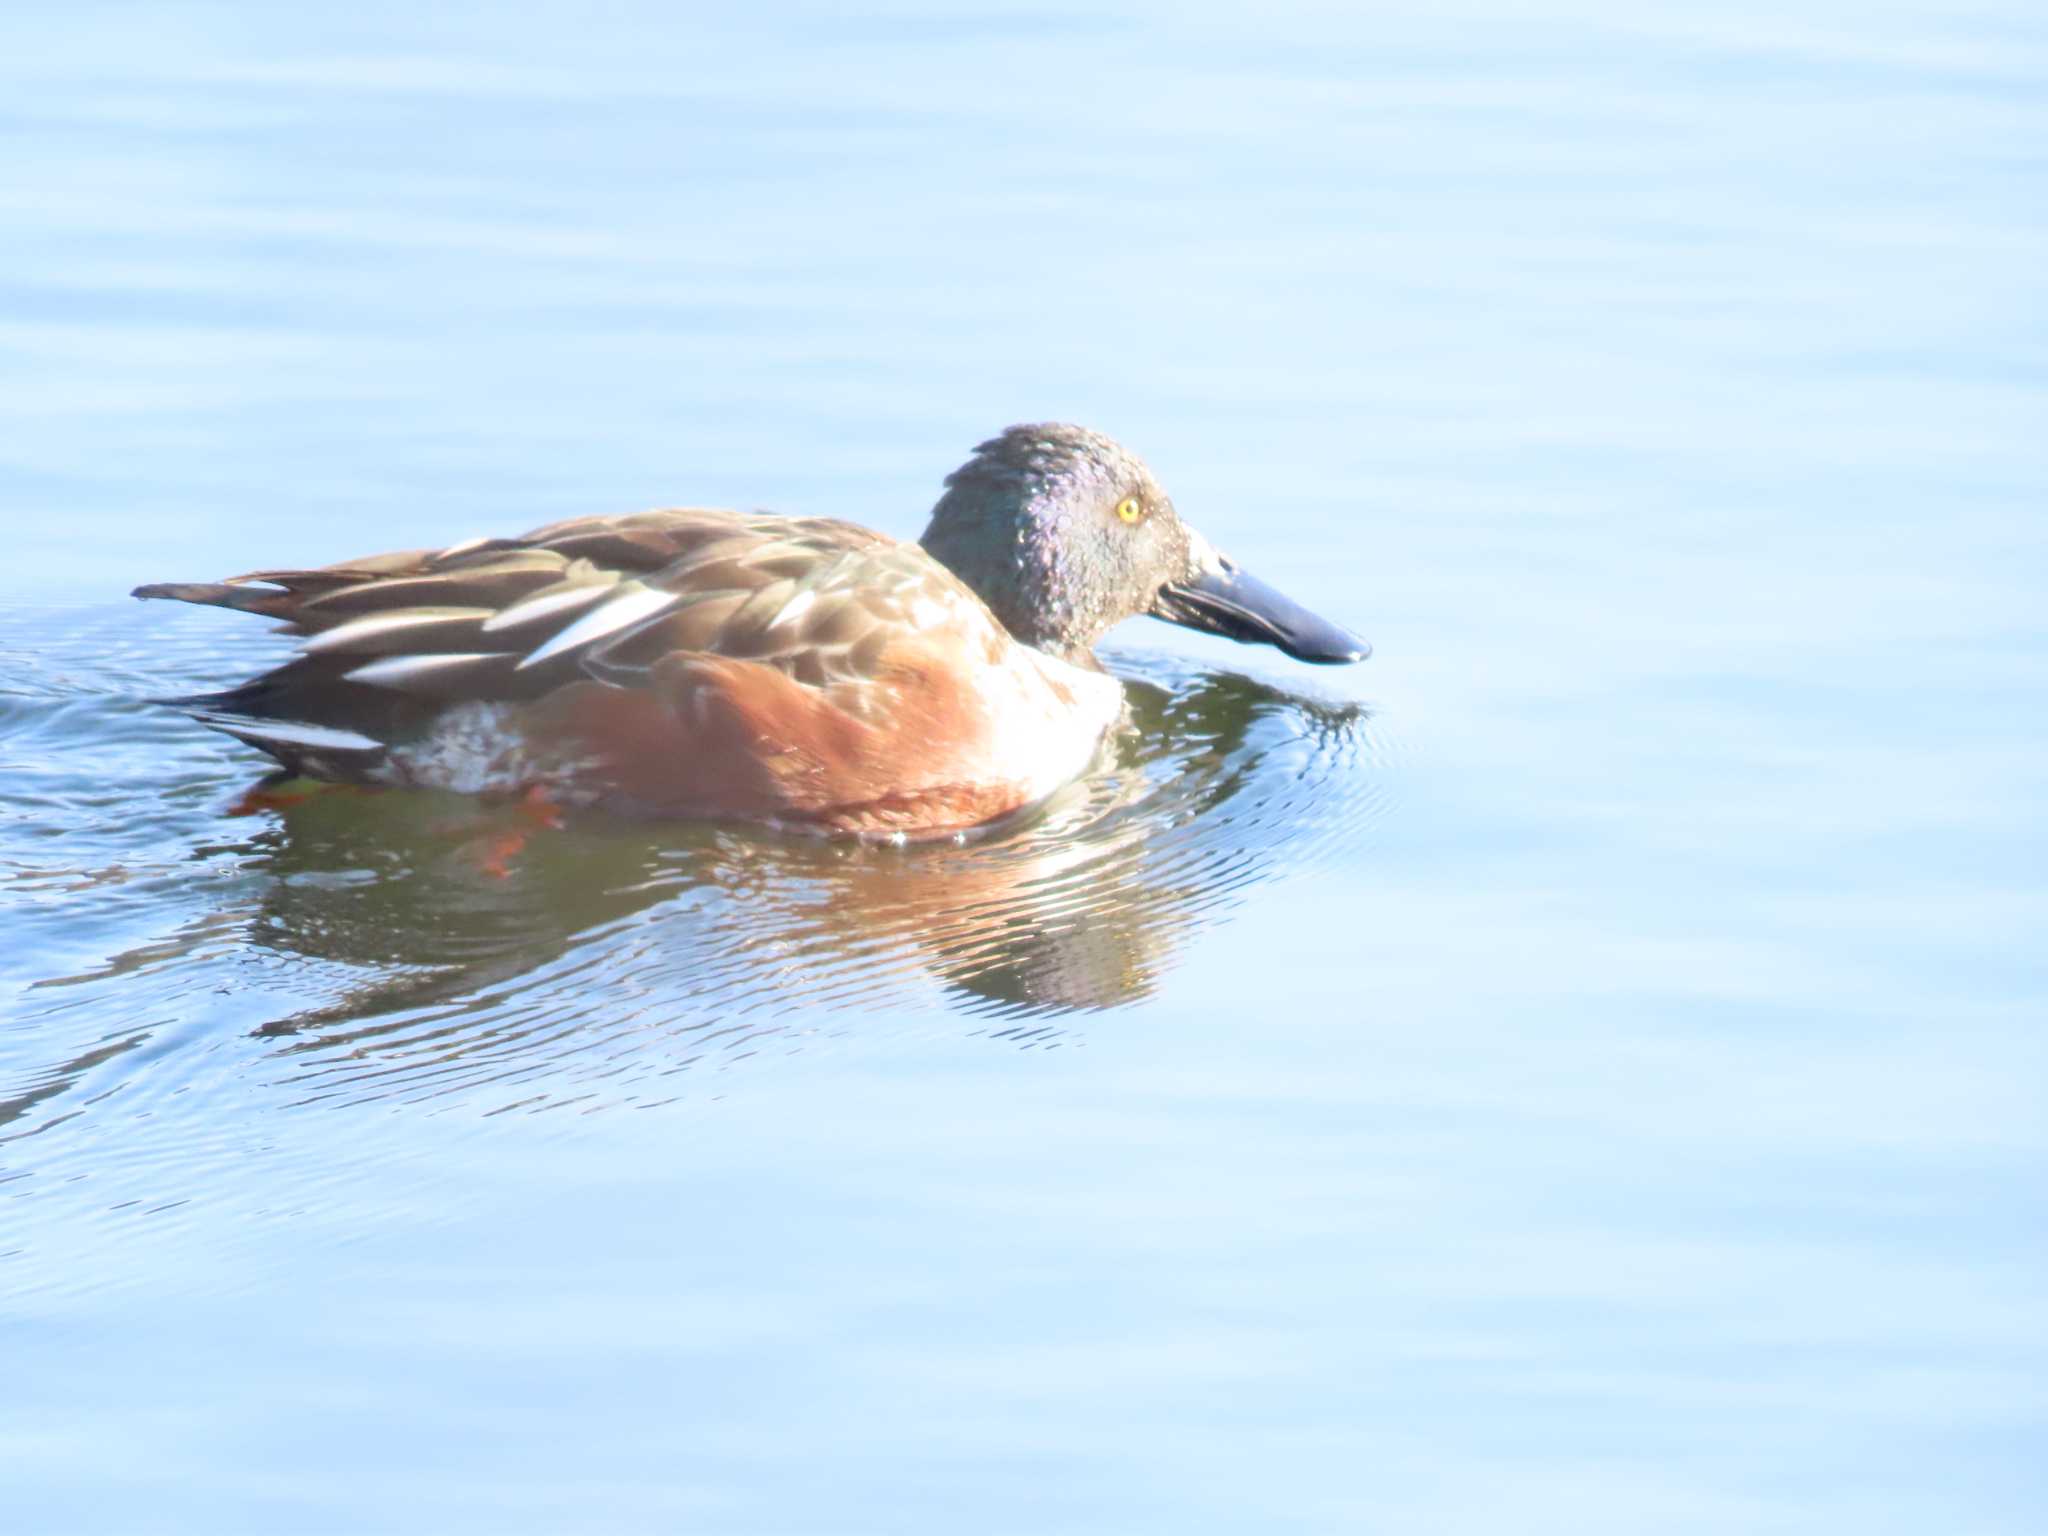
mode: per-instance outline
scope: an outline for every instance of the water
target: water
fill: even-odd
[[[1327,9],[776,10],[750,22],[655,8],[67,8],[6,19],[0,348],[0,1483],[10,1529],[2036,1531],[2043,1521],[2044,885],[2048,667],[2043,24],[2030,7],[1723,7],[1707,18],[1596,4]],[[945,471],[995,426],[1051,416],[1102,426],[1147,455],[1191,521],[1271,582],[1375,641],[1373,662],[1330,673],[1142,622],[1114,637],[1141,727],[1116,763],[1004,838],[968,849],[846,850],[719,829],[574,825],[487,869],[508,813],[451,799],[340,795],[237,817],[251,756],[139,701],[238,678],[280,651],[249,619],[128,603],[125,590],[683,500],[829,513],[914,535]]]

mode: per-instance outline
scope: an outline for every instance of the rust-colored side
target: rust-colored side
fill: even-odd
[[[1027,791],[1019,781],[991,761],[991,724],[985,702],[955,657],[913,635],[893,641],[878,660],[874,681],[842,686],[884,690],[886,703],[863,720],[841,705],[840,688],[809,688],[772,665],[704,654],[670,655],[653,666],[651,689],[622,689],[584,681],[565,686],[532,707],[529,735],[569,754],[593,760],[619,800],[654,813],[808,823],[837,832],[941,831],[979,824],[1019,808]]]

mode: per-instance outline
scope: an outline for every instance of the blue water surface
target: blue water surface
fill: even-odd
[[[2048,17],[2029,4],[1177,6],[263,6],[15,6],[0,34],[0,1525],[24,1531],[1356,1532],[2030,1533],[2048,1526],[2048,945]],[[127,590],[686,501],[836,515],[914,537],[947,469],[1009,421],[1083,420],[1144,453],[1191,522],[1275,585],[1373,639],[1373,661],[1333,673],[1140,620],[1110,648],[1143,718],[1125,759],[995,846],[920,852],[803,847],[730,829],[580,826],[537,837],[502,880],[465,856],[500,812],[429,797],[230,815],[257,762],[145,699],[240,680],[285,649],[246,617],[128,602]]]

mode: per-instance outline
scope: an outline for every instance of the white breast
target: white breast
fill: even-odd
[[[1022,645],[1016,651],[1031,662],[1036,672],[1016,680],[1028,688],[1033,707],[1006,713],[1005,741],[1000,746],[1004,761],[1027,780],[1031,800],[1041,799],[1089,769],[1107,733],[1122,720],[1124,704],[1122,685],[1106,673],[1074,666]]]

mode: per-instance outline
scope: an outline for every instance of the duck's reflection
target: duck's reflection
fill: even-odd
[[[262,946],[347,967],[340,997],[265,1026],[306,1069],[458,1072],[606,1050],[622,1033],[655,1030],[723,1042],[832,1027],[848,1011],[904,1008],[936,987],[968,1011],[1024,1021],[1113,1006],[1148,995],[1205,916],[1325,841],[1335,824],[1359,820],[1374,798],[1361,706],[1318,703],[1240,676],[1154,665],[1130,684],[1131,726],[1107,764],[1024,825],[966,845],[895,849],[825,843],[722,828],[579,823],[529,836],[498,877],[485,869],[525,813],[415,795],[321,794],[284,809],[265,839],[266,886],[252,936]]]

